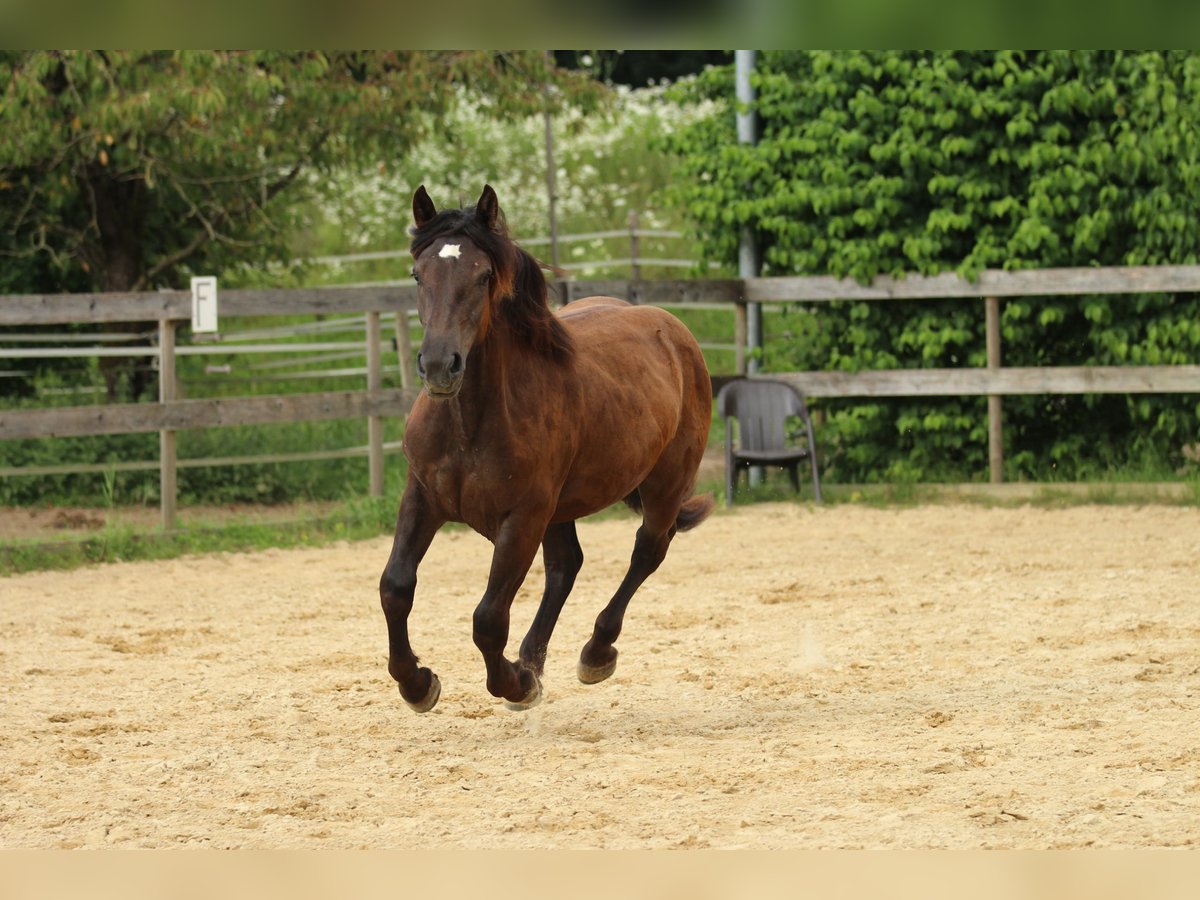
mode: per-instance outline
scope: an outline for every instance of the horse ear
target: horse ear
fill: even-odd
[[[497,196],[493,188],[486,184],[476,206],[476,218],[489,229],[493,231],[497,229],[497,224],[500,218],[500,209]]]
[[[413,214],[415,223],[419,229],[436,216],[437,211],[424,186],[420,185],[414,195],[413,200]]]

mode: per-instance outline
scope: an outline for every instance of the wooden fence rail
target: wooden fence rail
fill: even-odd
[[[631,280],[641,280],[643,268],[662,268],[695,269],[696,261],[691,258],[672,258],[650,257],[642,255],[642,239],[677,241],[686,238],[685,233],[675,230],[641,228],[639,212],[630,212],[627,228],[526,238],[518,242],[524,249],[555,244],[561,246],[597,241],[610,242],[617,239],[627,243],[628,256],[618,257],[606,256],[559,262],[557,268],[570,272],[582,272],[588,270],[629,269]],[[408,248],[320,256],[293,260],[292,264],[310,264],[343,266],[387,260],[408,260],[412,257]],[[407,282],[389,279],[381,281],[369,281],[357,283],[359,287],[407,284]],[[709,269],[719,269],[721,264],[710,262]],[[685,255],[690,252],[690,248],[680,245],[680,249]]]
[[[828,277],[789,277],[710,280],[632,280],[568,281],[557,283],[558,294],[565,302],[596,294],[624,297],[634,303],[672,307],[728,306],[734,312],[735,375],[745,375],[746,305],[846,301],[930,300],[971,298],[983,300],[987,352],[985,368],[778,373],[767,376],[791,381],[811,396],[832,398],[977,395],[988,396],[990,478],[1002,481],[1002,396],[1019,394],[1200,393],[1200,365],[1003,368],[1000,323],[1003,298],[1200,292],[1200,265],[1002,271],[983,271],[973,282],[953,274],[877,278],[869,285]],[[190,318],[191,302],[188,292],[73,295],[19,295],[0,298],[0,327],[141,321],[158,325],[158,347],[148,351],[160,360],[160,403],[0,411],[0,439],[155,431],[160,433],[164,525],[171,528],[174,518],[174,433],[178,429],[332,418],[367,417],[370,492],[383,492],[382,415],[405,415],[416,393],[412,351],[405,323],[415,306],[415,287],[403,286],[224,291],[219,299],[221,320],[248,316],[359,315],[364,326],[363,349],[368,361],[365,390],[198,400],[176,399],[174,358],[182,354],[220,351],[221,342],[175,347],[176,324]],[[395,345],[402,389],[382,389],[381,313],[396,313]],[[22,351],[5,350],[2,355],[16,357]],[[229,342],[229,350],[247,346]]]
[[[763,303],[794,301],[958,299],[968,298],[1196,292],[1200,290],[1200,265],[1165,266],[1062,268],[1012,271],[983,270],[973,282],[951,272],[933,276],[879,277],[866,286],[851,280],[820,276],[807,276],[745,279],[746,301]]]
[[[377,389],[373,391],[345,391],[185,400],[161,397],[159,403],[111,404],[53,408],[0,410],[0,436],[6,439],[57,438],[243,425],[258,425],[284,422],[406,415],[417,392],[410,389]]]

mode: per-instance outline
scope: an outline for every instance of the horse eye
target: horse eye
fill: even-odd
[[[419,277],[416,272],[412,272],[411,275],[412,278],[419,286],[421,282]]]
[[[479,276],[478,282],[481,286],[485,286],[492,280],[493,274],[491,271],[486,271]]]

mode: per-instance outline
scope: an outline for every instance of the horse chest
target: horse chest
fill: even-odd
[[[405,449],[411,472],[424,488],[428,497],[449,520],[467,523],[483,534],[488,534],[520,498],[524,481],[520,476],[524,466],[516,455],[494,445],[487,446],[463,436],[456,439],[435,439],[418,433],[405,437]]]

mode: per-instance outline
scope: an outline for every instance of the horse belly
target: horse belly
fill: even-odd
[[[669,439],[658,429],[646,429],[636,432],[628,431],[585,439],[564,480],[555,515],[556,520],[575,519],[603,509],[624,499],[643,482],[657,463]]]
[[[588,315],[578,317],[579,373],[582,383],[578,448],[560,494],[556,519],[577,518],[623,500],[647,478],[681,428],[702,429],[705,440],[712,403],[705,370],[703,388],[696,386],[691,335],[671,316],[671,325],[662,324],[663,311],[636,307],[594,307]]]

